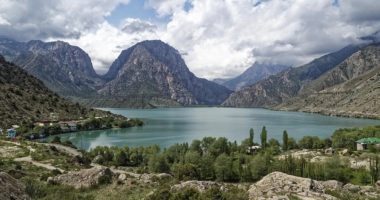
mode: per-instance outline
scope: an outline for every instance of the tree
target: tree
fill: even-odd
[[[229,181],[233,176],[233,168],[232,170],[233,165],[232,158],[225,154],[222,154],[218,157],[217,157],[214,164],[215,174],[218,181]]]
[[[283,143],[282,147],[283,151],[287,151],[288,149],[288,134],[286,130],[284,130],[283,135]]]
[[[250,141],[249,139],[250,143],[250,146],[253,146],[254,142],[254,131],[252,127],[250,130],[250,139],[249,137]]]
[[[128,158],[126,154],[123,150],[120,150],[115,156],[115,161],[117,166],[125,166],[129,163],[127,161],[128,159]]]
[[[261,136],[260,134],[262,148],[265,149],[267,141],[267,133],[265,125],[262,129]]]
[[[170,170],[170,168],[164,156],[162,155],[153,155],[149,161],[148,165],[150,170],[157,173],[168,173]]]

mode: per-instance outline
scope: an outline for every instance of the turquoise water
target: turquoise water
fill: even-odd
[[[87,150],[100,145],[103,146],[143,146],[155,144],[165,147],[177,143],[190,142],[194,139],[200,139],[207,136],[220,137],[225,137],[231,140],[241,141],[249,135],[249,129],[253,128],[255,132],[255,141],[259,141],[259,134],[263,126],[266,126],[268,131],[268,137],[277,139],[281,141],[283,130],[287,130],[290,136],[298,139],[306,135],[312,135],[319,136],[323,138],[330,136],[335,129],[346,127],[362,127],[370,125],[380,125],[380,120],[356,119],[324,116],[315,114],[292,112],[272,111],[263,109],[203,107],[201,108],[172,108],[150,109],[102,109],[133,118],[140,118],[145,122],[145,126],[132,128],[82,132],[59,135],[64,140],[70,140],[78,147]]]

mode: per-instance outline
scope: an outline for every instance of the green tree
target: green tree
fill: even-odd
[[[148,165],[150,170],[153,172],[160,173],[168,173],[170,170],[169,166],[164,156],[162,155],[153,155],[149,161]]]
[[[283,143],[282,147],[283,151],[287,151],[288,149],[288,134],[286,130],[284,130],[283,135]]]
[[[216,178],[219,181],[230,181],[233,176],[233,168],[232,170],[233,163],[231,158],[226,154],[222,154],[216,158],[214,165],[215,172]]]
[[[126,154],[123,150],[120,150],[120,151],[116,153],[115,157],[115,161],[117,166],[127,166],[128,162],[128,158]]]
[[[267,138],[267,131],[265,125],[262,129],[261,136],[260,134],[262,148],[264,149],[266,148]]]
[[[254,131],[252,127],[250,130],[250,136],[249,138],[250,144],[248,145],[253,146],[254,142]]]

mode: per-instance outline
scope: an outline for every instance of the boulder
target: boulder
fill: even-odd
[[[8,200],[30,200],[31,198],[26,194],[25,190],[25,186],[19,181],[8,174],[4,172],[0,172],[0,199]]]
[[[335,150],[334,149],[330,147],[330,148],[325,149],[325,154],[331,155],[335,153]]]
[[[57,183],[71,186],[77,189],[82,188],[86,188],[100,184],[99,180],[105,177],[107,177],[111,181],[114,175],[110,169],[105,167],[101,167],[97,166],[89,169],[83,169],[79,171],[73,171],[69,172],[66,174],[59,175],[49,179],[49,182],[53,183]]]
[[[127,179],[127,175],[125,174],[120,174],[118,177],[118,181],[125,181]]]
[[[290,195],[296,196],[301,199],[329,200],[335,200],[336,198],[332,196],[325,194],[325,186],[321,182],[312,180],[312,179],[293,176],[280,172],[274,172],[269,174],[256,183],[250,186],[248,193],[250,199],[289,199]],[[330,182],[325,184],[331,184]]]
[[[380,189],[380,180],[378,180],[375,185],[376,185],[377,189]]]

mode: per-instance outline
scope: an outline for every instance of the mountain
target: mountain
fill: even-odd
[[[108,115],[108,112],[101,111],[84,107],[78,104],[71,103],[60,97],[55,93],[51,92],[48,88],[44,86],[43,82],[30,75],[23,69],[4,60],[6,59],[0,55],[0,111],[1,115],[0,120],[0,127],[4,129],[9,127],[13,124],[19,124],[26,123],[37,120],[44,120],[49,119],[50,113],[56,113],[60,119],[78,119],[81,117],[89,117],[93,115]]]
[[[278,74],[269,77],[230,95],[228,99],[222,104],[223,106],[244,107],[272,107],[300,94],[305,86],[310,82],[316,79],[342,62],[362,47],[361,45],[350,45],[336,52],[320,57],[305,65],[294,68],[290,68]]]
[[[226,78],[218,78],[214,79],[211,81],[220,85],[224,85],[222,84],[228,81],[232,79]]]
[[[97,102],[115,106],[141,107],[158,106],[195,105],[217,105],[223,102],[227,98],[231,91],[224,87],[210,81],[196,77],[187,67],[179,52],[172,47],[158,40],[144,41],[137,44],[126,50],[122,51],[118,58],[114,61],[109,70],[102,78],[107,81],[104,87],[97,92],[103,97]]]
[[[338,115],[360,117],[380,117],[380,45],[371,45],[362,49],[355,53],[331,70],[306,85],[300,95],[285,102],[275,107],[276,109],[298,111],[312,112],[333,115]]]
[[[234,91],[239,90],[244,87],[247,86],[251,85],[259,81],[267,78],[271,75],[273,75],[285,70],[289,68],[289,66],[272,64],[266,63],[260,63],[256,62],[250,67],[240,75],[230,80],[223,82],[222,85]]]
[[[96,90],[104,83],[96,73],[92,65],[90,57],[80,48],[61,41],[53,42],[31,41],[26,43],[22,42],[18,42],[10,39],[2,38],[0,41],[0,53],[5,55],[6,60],[11,61],[24,69],[34,76],[43,81],[48,88],[61,95],[66,97],[75,96],[89,96],[96,94]]]

